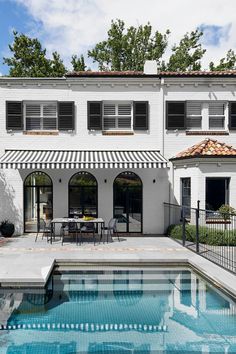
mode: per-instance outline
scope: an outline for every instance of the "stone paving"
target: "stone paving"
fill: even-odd
[[[51,244],[41,237],[35,243],[35,234],[27,234],[0,242],[0,257],[1,261],[0,274],[0,282],[2,286],[44,286],[56,262],[77,263],[97,263],[104,266],[106,263],[127,264],[141,264],[150,263],[162,265],[172,263],[190,264],[203,272],[215,282],[221,284],[229,290],[232,294],[236,296],[236,277],[232,274],[200,256],[183,247],[179,244],[169,238],[160,236],[152,237],[145,236],[141,237],[122,237],[120,243],[116,238],[113,242],[105,243],[98,243],[94,246],[91,239],[81,245],[77,245],[72,242],[65,242],[63,246],[58,238]]]

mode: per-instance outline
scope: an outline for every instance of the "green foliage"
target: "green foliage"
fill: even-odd
[[[226,57],[220,59],[220,63],[217,65],[216,65],[212,62],[210,62],[209,67],[211,71],[219,71],[230,70],[235,69],[236,65],[236,56],[235,52],[231,49],[227,52]]]
[[[43,49],[41,44],[37,38],[31,38],[23,34],[19,34],[15,30],[13,33],[14,37],[14,41],[12,45],[8,45],[13,57],[3,58],[3,62],[10,67],[9,74],[10,76],[17,77],[60,77],[64,75],[66,71],[66,69],[61,59],[60,60],[60,55],[56,52],[52,52],[52,59],[48,59],[46,56],[46,49]]]
[[[236,230],[217,230],[215,227],[212,229],[206,226],[199,226],[199,242],[203,244],[222,246],[226,245],[231,246],[236,246]],[[175,239],[182,240],[182,224],[178,225],[170,225],[167,230],[167,235]],[[186,237],[186,241],[195,242],[196,240],[196,225],[185,225]]]
[[[231,215],[236,215],[236,210],[232,207],[228,205],[224,204],[218,209],[220,210],[218,210],[220,214],[224,220],[229,220]]]
[[[84,57],[82,54],[79,58],[77,55],[73,55],[72,58],[71,62],[73,69],[73,71],[85,71],[87,66],[86,67]]]
[[[66,71],[66,69],[61,58],[60,59],[60,54],[56,52],[53,52],[52,55],[53,59],[51,60],[50,61],[51,66],[50,75],[48,76],[57,77],[61,77],[65,75]]]
[[[201,70],[201,63],[200,61],[206,51],[199,42],[201,37],[204,34],[198,30],[195,30],[190,33],[186,33],[180,41],[178,45],[173,46],[172,50],[173,54],[170,56],[169,61],[163,69],[170,71],[182,71]]]
[[[124,21],[118,19],[111,22],[111,26],[108,32],[108,38],[105,40],[96,44],[94,48],[88,52],[88,56],[92,58],[93,62],[97,62],[100,70],[124,71],[129,70],[135,70],[142,71],[146,60],[154,60],[159,61],[163,54],[167,46],[167,41],[170,31],[168,30],[163,34],[157,31],[152,35],[152,27],[149,22],[147,25],[136,27],[130,26],[126,31]]]

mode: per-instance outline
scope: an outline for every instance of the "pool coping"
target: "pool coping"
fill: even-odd
[[[191,260],[187,258],[171,259],[148,259],[131,260],[129,259],[116,260],[106,259],[108,260],[100,259],[89,259],[55,259],[52,261],[50,266],[45,267],[41,273],[42,279],[28,278],[27,281],[18,278],[16,279],[13,278],[2,281],[0,279],[0,287],[4,289],[24,289],[28,288],[33,289],[40,289],[45,288],[52,272],[56,268],[66,266],[74,267],[83,266],[99,266],[110,267],[114,266],[123,267],[141,267],[145,266],[162,267],[185,267],[189,268],[203,278],[211,283],[215,287],[224,293],[235,301],[236,301],[236,287],[231,286],[229,281],[224,281],[223,277],[217,272],[218,277],[212,272],[199,264],[199,259]],[[236,276],[224,270],[218,266],[212,263],[213,267],[216,267],[221,270],[228,273],[229,276],[234,277]],[[209,263],[211,261],[205,260]]]

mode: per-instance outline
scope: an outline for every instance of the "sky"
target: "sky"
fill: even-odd
[[[29,36],[38,38],[47,51],[48,58],[55,49],[60,53],[66,65],[70,69],[71,54],[82,54],[86,56],[87,50],[92,48],[96,43],[105,39],[112,19],[123,19],[127,26],[136,26],[150,22],[153,29],[164,33],[168,28],[171,32],[169,39],[169,46],[165,55],[167,59],[173,45],[181,39],[185,33],[199,28],[203,31],[202,44],[207,51],[202,61],[202,69],[207,69],[210,61],[218,62],[230,48],[236,51],[236,0],[114,0],[0,0],[0,74],[4,75],[8,74],[8,67],[2,63],[4,58],[10,55],[8,44],[12,43],[13,39],[12,31],[16,30]],[[97,66],[89,59],[88,63],[91,68],[95,70]]]

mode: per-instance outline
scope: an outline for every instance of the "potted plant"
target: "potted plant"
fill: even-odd
[[[235,216],[236,214],[236,210],[232,207],[230,205],[224,204],[218,209],[218,211],[223,219],[225,224],[225,229],[227,228],[226,225],[226,224],[230,224],[231,223],[230,218],[231,220],[231,216]]]
[[[10,237],[14,234],[15,228],[14,224],[12,223],[8,220],[3,220],[0,224],[0,232],[2,236],[6,237]]]

